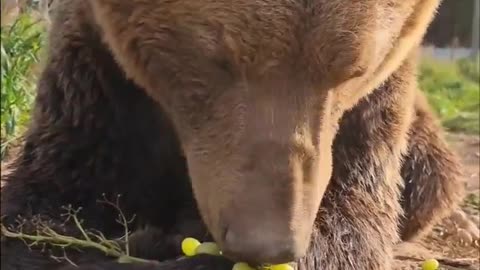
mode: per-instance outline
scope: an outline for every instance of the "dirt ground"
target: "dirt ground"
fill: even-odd
[[[421,264],[423,260],[433,258],[439,260],[441,265],[440,269],[447,269],[454,270],[463,269],[480,270],[480,256],[479,239],[470,244],[462,243],[459,234],[455,233],[449,233],[448,230],[450,219],[446,219],[435,227],[431,233],[416,243],[405,243],[399,246],[396,252],[397,258],[394,270],[421,269]],[[472,136],[460,134],[447,134],[447,138],[450,144],[460,157],[462,161],[466,179],[467,189],[467,198],[461,208],[478,230],[479,225],[478,220],[480,216],[479,202],[480,192],[480,138],[477,136]]]
[[[437,259],[441,264],[440,269],[447,270],[457,270],[461,269],[472,270],[480,270],[480,254],[479,239],[468,245],[459,241],[457,234],[447,232],[449,218],[434,227],[430,234],[421,240],[415,243],[406,243],[399,245],[395,253],[397,257],[393,268],[396,270],[416,270],[421,269],[421,264],[423,260],[433,258]],[[477,229],[480,225],[478,222],[480,215],[480,137],[460,134],[447,134],[447,138],[454,149],[462,160],[467,183],[467,191],[469,199],[462,205],[462,209],[468,216]],[[2,163],[2,176],[7,172],[7,170],[4,163]],[[477,201],[472,203],[475,197]]]

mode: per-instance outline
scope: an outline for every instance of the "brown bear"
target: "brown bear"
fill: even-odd
[[[117,201],[125,216],[135,216],[130,229],[153,228],[154,233],[130,238],[132,255],[164,261],[158,264],[121,264],[99,252],[49,246],[27,245],[2,233],[2,269],[68,269],[73,262],[81,269],[229,269],[235,260],[257,264],[296,261],[299,270],[330,269],[390,270],[394,244],[421,235],[455,206],[461,198],[462,185],[457,161],[442,139],[440,129],[416,85],[416,50],[438,5],[438,0],[376,0],[343,2],[328,0],[264,0],[244,1],[64,0],[57,3],[49,43],[48,59],[41,77],[31,125],[26,135],[25,145],[2,190],[2,224],[13,231],[20,217],[22,233],[34,233],[39,218],[63,234],[82,237],[82,233],[62,217],[62,206],[82,207],[79,215],[85,228],[100,231],[110,238],[122,237],[125,229],[116,222],[117,211],[98,201],[99,197]],[[179,238],[193,236],[217,241],[226,257],[204,256],[176,259],[180,255]]]

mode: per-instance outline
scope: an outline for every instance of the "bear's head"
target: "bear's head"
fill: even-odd
[[[91,0],[92,11],[108,45],[125,72],[161,105],[173,122],[187,160],[195,196],[203,219],[226,255],[232,258],[251,262],[278,263],[292,260],[304,255],[309,246],[312,231],[322,198],[331,177],[332,165],[332,143],[341,116],[388,77],[421,40],[438,4],[439,0],[374,0],[352,1],[329,0]]]

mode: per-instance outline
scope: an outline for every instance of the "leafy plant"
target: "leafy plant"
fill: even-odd
[[[29,120],[30,109],[35,95],[34,89],[36,82],[36,75],[32,70],[38,62],[38,56],[43,44],[44,30],[41,23],[37,21],[29,13],[21,14],[11,25],[1,25],[1,130],[2,134],[1,141],[1,156],[4,157],[11,142],[24,130],[22,129]]]
[[[466,77],[472,80],[473,81],[478,83],[480,78],[480,54],[477,54],[475,57],[471,58],[465,58],[458,61],[458,66],[461,73]]]

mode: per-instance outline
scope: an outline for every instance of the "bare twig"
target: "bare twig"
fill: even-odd
[[[125,251],[126,255],[130,255],[129,244],[129,237],[130,233],[128,227],[129,224],[132,223],[135,218],[135,215],[129,220],[128,221],[120,207],[120,199],[121,195],[117,195],[116,201],[117,202],[113,203],[112,202],[107,200],[105,194],[102,194],[104,199],[100,201],[98,201],[107,205],[112,206],[118,213],[119,217],[120,218],[116,221],[124,227]]]
[[[67,261],[70,264],[76,267],[78,267],[77,263],[76,265],[71,259],[70,260],[67,254],[65,249],[63,249],[63,257],[59,257],[55,256],[52,254],[50,254],[50,257],[56,261],[59,262],[63,261]]]
[[[62,249],[64,253],[63,257],[50,256],[55,260],[63,260],[75,266],[75,263],[67,257],[66,248],[73,248],[79,250],[79,248],[89,248],[98,250],[111,257],[116,257],[119,263],[131,263],[135,262],[146,263],[154,263],[154,261],[144,259],[130,256],[129,247],[129,234],[128,225],[134,219],[128,220],[121,210],[119,204],[119,195],[115,203],[110,202],[104,198],[101,202],[111,206],[120,213],[117,221],[124,227],[125,233],[125,250],[122,249],[117,241],[107,239],[103,233],[95,230],[87,230],[83,227],[82,222],[77,216],[81,209],[73,209],[71,206],[63,207],[68,211],[61,216],[66,216],[66,223],[71,219],[83,238],[78,238],[62,234],[54,230],[48,222],[43,221],[39,218],[35,217],[29,222],[35,226],[33,234],[23,232],[27,220],[21,219],[17,220],[18,225],[16,229],[8,228],[1,224],[1,232],[3,236],[20,240],[24,242],[27,247],[40,246],[43,250],[47,244]]]

